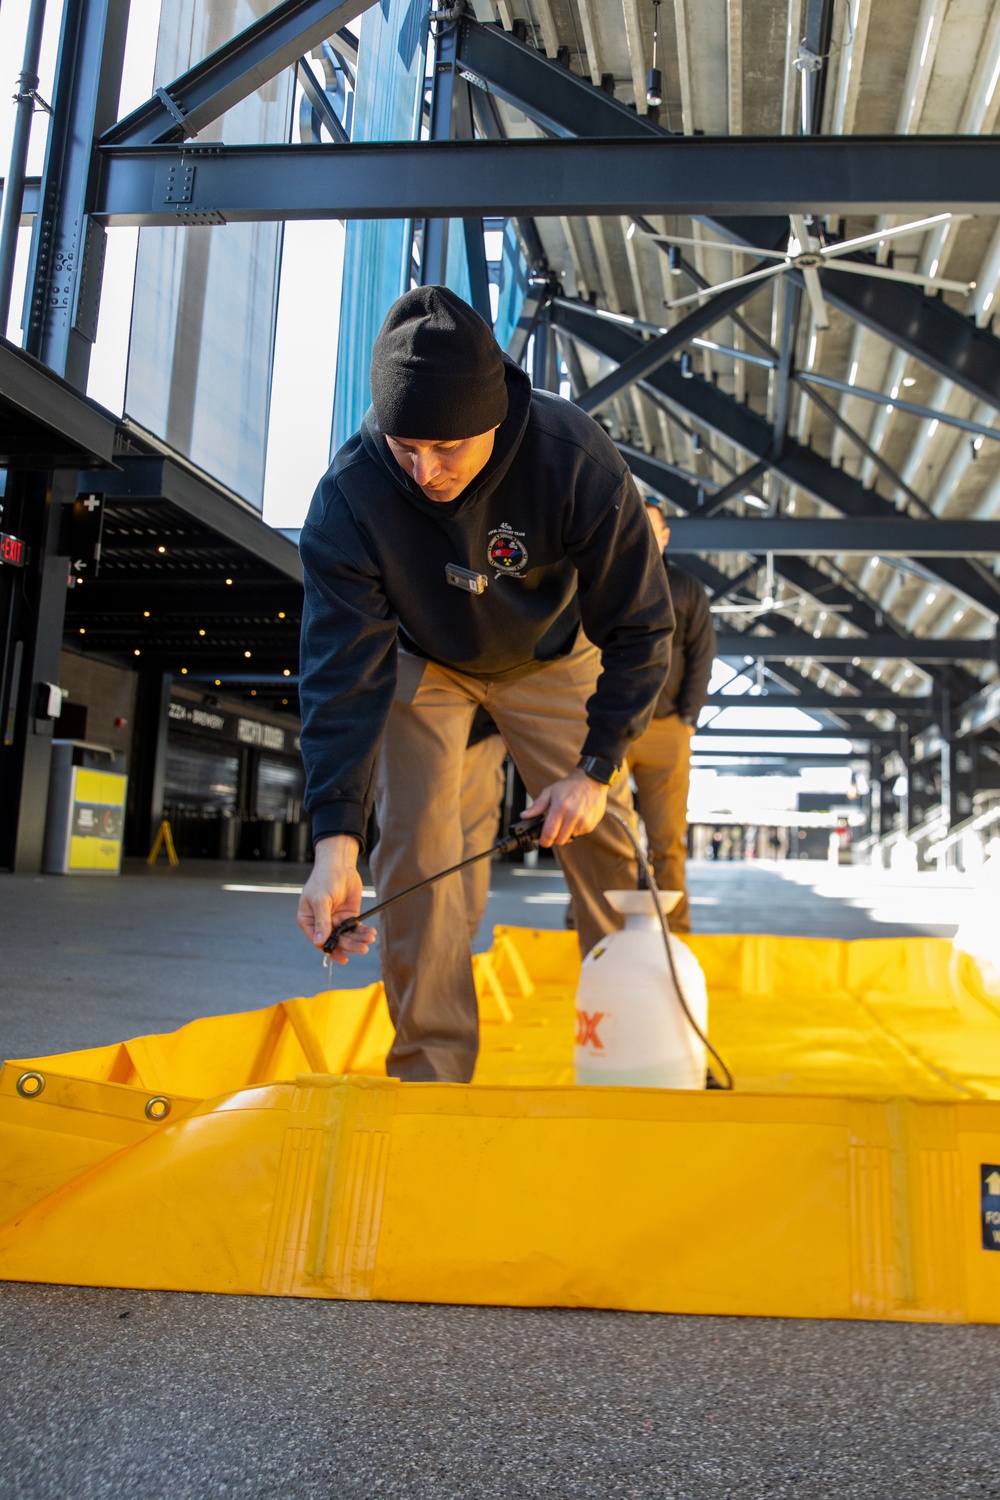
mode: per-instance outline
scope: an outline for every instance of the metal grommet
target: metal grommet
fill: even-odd
[[[36,1098],[42,1093],[45,1087],[45,1080],[43,1075],[36,1071],[28,1071],[21,1075],[16,1082],[17,1092],[26,1099]]]
[[[164,1096],[153,1096],[147,1101],[144,1112],[147,1118],[155,1123],[164,1120],[170,1112],[171,1104],[169,1099]]]

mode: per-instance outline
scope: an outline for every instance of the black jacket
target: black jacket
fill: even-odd
[[[581,626],[602,653],[603,673],[588,706],[588,731],[580,752],[622,761],[627,744],[644,730],[668,665],[673,617],[664,572],[632,476],[605,432],[588,416],[557,396],[533,391],[523,370],[507,361],[509,409],[487,466],[455,502],[430,502],[393,459],[370,410],[359,433],[342,446],[316,492],[299,541],[306,582],[300,669],[301,743],[307,774],[306,804],[316,838],[346,832],[363,840],[373,789],[375,758],[395,687],[397,639],[399,647],[483,680],[511,680],[571,651]],[[448,585],[444,575],[448,562],[483,573],[490,581],[479,596]]]
[[[709,682],[716,653],[716,633],[705,590],[698,579],[665,558],[666,573],[675,619],[670,665],[666,680],[654,709],[654,717],[662,718],[675,713],[694,724],[707,699]]]

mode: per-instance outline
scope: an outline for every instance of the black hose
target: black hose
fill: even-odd
[[[675,965],[670,943],[669,929],[652,869],[627,819],[610,806],[605,814],[620,824],[631,842],[638,863],[652,895],[662,934],[669,968],[677,995],[686,1018],[692,1029],[718,1066],[722,1079],[720,1086],[723,1090],[732,1091],[734,1087],[733,1076],[727,1064],[702,1030],[688,1006]]]
[[[334,927],[323,944],[323,954],[330,955],[335,950],[342,935],[355,929],[368,918],[424,888],[481,860],[497,854],[505,854],[536,848],[544,822],[544,816],[512,822],[506,835],[498,839],[485,850],[426,878],[388,898],[356,916],[346,919]]]

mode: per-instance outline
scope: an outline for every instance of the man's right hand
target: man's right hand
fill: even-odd
[[[320,841],[316,846],[314,868],[303,888],[298,907],[297,923],[310,942],[320,949],[334,927],[341,922],[359,914],[362,896],[362,882],[357,870],[358,842],[351,835],[334,835]],[[350,954],[365,954],[376,938],[376,930],[367,926],[360,926],[342,936],[331,956],[334,962],[346,964]]]

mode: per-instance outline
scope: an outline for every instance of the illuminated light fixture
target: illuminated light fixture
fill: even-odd
[[[222,682],[218,679],[214,680],[214,682],[215,687],[220,687]]]
[[[928,429],[927,435],[930,439],[936,432],[940,422],[935,418],[931,423]]]
[[[874,556],[871,560],[871,565],[873,569],[878,567],[880,563],[880,559],[878,556]]]
[[[630,223],[626,232],[626,236],[627,240],[631,240],[634,236],[636,231],[636,225],[634,220],[630,222]]]
[[[251,657],[251,650],[244,650],[244,657],[248,659]]]
[[[283,669],[283,675],[288,678],[291,674],[289,669]]]
[[[767,501],[755,495],[749,494],[745,494],[741,497],[745,503],[758,510],[765,511],[769,508]]]
[[[157,549],[159,554],[165,554],[166,550],[165,546],[159,545]]]
[[[856,359],[852,365],[848,380],[848,384],[852,386],[854,385],[857,377],[859,367],[859,363]]]
[[[988,311],[994,299],[994,293],[990,292],[984,299],[983,304],[983,311],[984,313]]]
[[[984,442],[984,437],[980,435],[973,440],[973,449],[977,452],[981,450]]]
[[[692,379],[694,374],[692,357],[689,351],[684,351],[681,356],[680,365],[680,373],[683,379]]]
[[[146,610],[142,612],[145,619],[150,617],[150,611]]]
[[[251,690],[250,696],[255,696],[257,695],[257,691],[255,690]]]
[[[141,655],[140,651],[137,647],[133,654],[137,657]]]
[[[653,30],[651,66],[647,74],[646,101],[648,107],[659,107],[662,103],[662,76],[658,60],[659,0],[653,0]]]
[[[232,578],[227,577],[225,580],[225,584],[228,585],[232,585],[233,581]]]
[[[682,274],[683,270],[681,250],[679,246],[673,245],[668,248],[668,265],[670,273],[674,276],[678,276]]]
[[[931,265],[928,273],[930,277],[936,276],[939,265],[939,259],[935,258]]]
[[[916,384],[916,378],[909,376],[903,378],[902,385],[905,387],[910,388]]]
[[[281,701],[283,706],[287,706],[288,702],[287,698],[283,698]]]
[[[85,628],[81,627],[79,629],[79,634],[84,635],[86,632]]]
[[[279,610],[278,617],[280,620],[286,618],[285,612]]]
[[[198,633],[200,637],[204,637],[206,633],[204,629],[199,629]]]
[[[185,667],[181,669],[181,675],[187,675],[189,670]]]

